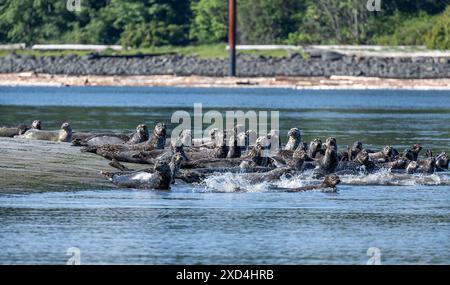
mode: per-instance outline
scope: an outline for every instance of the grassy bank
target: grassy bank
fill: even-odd
[[[121,51],[112,50],[107,50],[99,52],[95,52],[101,55],[137,55],[141,54],[150,55],[160,55],[175,54],[187,56],[195,56],[206,59],[211,58],[224,58],[228,57],[228,52],[225,44],[211,44],[209,45],[172,46],[166,46],[142,48],[135,48],[125,49]],[[27,55],[39,57],[54,56],[76,55],[81,56],[93,53],[93,51],[67,50],[56,50],[48,51],[24,49],[22,50],[0,50],[0,57],[4,57],[13,52],[18,55]],[[288,55],[288,51],[281,49],[277,49],[273,50],[250,50],[240,51],[238,53],[259,55],[269,57],[283,57]]]

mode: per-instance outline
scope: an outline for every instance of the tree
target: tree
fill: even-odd
[[[60,37],[67,29],[67,24],[73,17],[65,7],[65,1],[51,0],[9,0],[0,5],[0,26],[6,35],[7,39],[12,42],[24,42],[28,44],[43,42],[50,42]]]
[[[369,19],[369,12],[366,7],[366,2],[358,0],[319,0],[310,2],[305,17],[304,25],[300,26],[300,32],[312,34],[319,43],[334,43],[357,44],[366,41],[366,26]]]
[[[227,9],[228,1],[222,0],[200,0],[191,2],[191,9],[195,15],[192,24],[190,32],[190,39],[197,40],[202,43],[224,42],[227,38],[227,26],[228,18]]]
[[[450,7],[449,5],[443,14],[438,16],[426,39],[426,44],[428,48],[433,49],[437,49],[446,50],[450,49]]]
[[[281,43],[292,32],[297,31],[296,23],[298,12],[305,8],[305,1],[299,0],[240,0],[237,5],[237,17],[238,23],[237,25],[238,39],[240,43],[249,44],[266,44]]]

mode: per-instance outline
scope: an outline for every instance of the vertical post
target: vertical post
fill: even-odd
[[[229,57],[230,62],[229,71],[229,76],[236,76],[236,44],[235,40],[236,34],[236,0],[229,0],[228,7],[228,22],[229,26],[228,35]]]

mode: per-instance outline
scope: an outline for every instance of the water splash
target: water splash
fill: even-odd
[[[234,173],[218,173],[212,175],[208,177],[201,183],[202,189],[197,189],[197,191],[204,192],[264,192],[270,189],[271,184],[267,182],[259,183],[253,183],[245,178],[244,174]]]
[[[269,182],[255,183],[245,178],[245,174],[233,173],[220,173],[214,174],[206,178],[194,191],[199,192],[224,192],[228,193],[237,192],[268,192],[274,188],[293,188],[320,184],[321,180],[313,178],[313,171],[309,171],[289,177],[283,176],[278,180]],[[377,172],[369,174],[362,173],[353,175],[340,175],[341,180],[343,185],[371,185],[394,186],[416,186],[420,185],[435,186],[450,185],[450,172],[444,172],[436,173],[431,175],[419,174],[394,173],[386,169],[382,169]]]
[[[450,177],[449,172],[437,172],[433,174],[429,175],[425,174],[417,174],[395,173],[391,172],[387,169],[381,169],[380,171],[366,175],[362,174],[356,175],[345,175],[341,176],[341,180],[343,184],[354,185],[373,185],[396,186],[411,186],[424,185],[431,186],[450,185]]]

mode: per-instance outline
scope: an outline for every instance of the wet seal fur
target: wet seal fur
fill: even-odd
[[[286,192],[301,192],[315,190],[327,189],[331,189],[334,192],[338,191],[336,187],[341,181],[337,174],[331,174],[326,176],[321,184],[312,186],[308,186],[300,187],[296,188],[286,189]]]
[[[147,159],[153,159],[164,153],[164,147],[166,143],[166,125],[162,123],[157,123],[154,129],[152,137],[148,140],[144,142],[135,144],[106,144],[98,146],[88,146],[81,149],[82,152],[88,152],[95,153],[109,159],[115,159],[122,162],[143,163],[148,163]]]
[[[129,136],[124,134],[99,134],[95,135],[87,134],[77,134],[79,133],[73,135],[74,138],[72,142],[73,146],[98,146],[108,144],[125,144],[123,143],[132,144],[136,144],[144,142],[149,139],[149,134],[147,126],[144,124],[139,124],[136,128],[135,132]]]
[[[169,164],[165,161],[157,161],[152,170],[130,171],[112,173],[108,172],[101,172],[102,175],[116,185],[120,187],[128,188],[143,189],[170,190],[170,185],[174,183],[175,177],[179,169],[182,158],[181,154],[174,154]]]
[[[288,141],[285,146],[284,149],[285,150],[296,150],[300,144],[301,142],[301,133],[299,129],[297,128],[293,128],[289,130],[288,135]]]
[[[37,129],[31,129],[27,131],[22,135],[16,136],[18,138],[41,140],[61,142],[70,142],[72,139],[72,131],[71,127],[69,123],[66,122],[61,125],[61,127],[60,131],[56,132],[48,131],[44,131]]]
[[[449,160],[450,162],[449,155],[445,152],[443,152],[437,156],[435,160],[436,160],[435,164],[436,168],[436,171],[443,171],[448,170],[449,166]]]
[[[42,128],[42,124],[40,120],[34,120],[31,125],[32,126],[21,124],[23,125],[19,125],[16,127],[0,127],[0,137],[12,137],[10,138],[17,136],[22,135],[27,131],[31,129],[41,130]]]

